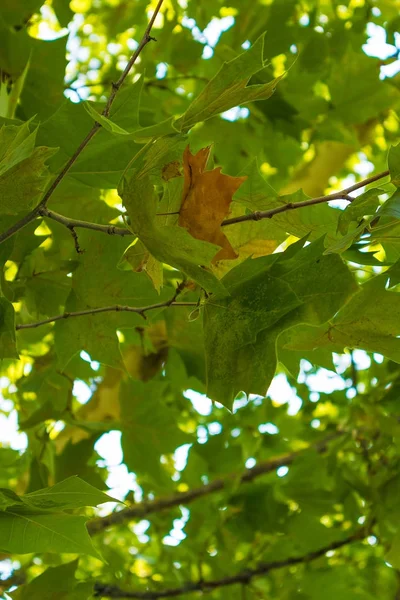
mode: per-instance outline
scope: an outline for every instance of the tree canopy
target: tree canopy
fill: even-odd
[[[400,595],[400,158],[398,109],[400,105],[400,3],[396,0],[71,0],[1,0],[0,19],[0,593],[11,599],[177,598],[313,600],[393,600]]]

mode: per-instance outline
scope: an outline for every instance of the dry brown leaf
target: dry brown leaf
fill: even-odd
[[[179,219],[179,225],[186,228],[193,237],[221,246],[220,250],[213,259],[213,263],[225,259],[234,259],[238,256],[221,229],[221,223],[229,213],[233,195],[247,177],[234,177],[222,174],[220,167],[209,171],[204,171],[210,154],[211,147],[202,148],[197,154],[192,155],[187,145],[183,157],[184,179],[183,196]]]

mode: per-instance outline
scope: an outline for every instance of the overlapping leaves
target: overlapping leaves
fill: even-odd
[[[291,246],[285,253],[254,259],[249,259],[226,275],[222,281],[229,293],[230,297],[212,296],[204,306],[204,329],[206,350],[208,395],[230,408],[234,398],[240,391],[265,395],[276,369],[276,342],[281,333],[299,323],[322,324],[334,315],[348,300],[357,289],[354,279],[340,258],[332,255],[325,256],[322,238],[302,249],[303,241]]]
[[[49,488],[39,490],[20,496],[9,490],[5,489],[0,490],[0,546],[3,551],[21,554],[35,552],[62,552],[84,554],[99,557],[91,541],[85,526],[86,518],[65,513],[64,510],[96,505],[112,500],[109,496],[105,495],[77,477],[72,477]]]
[[[43,147],[35,147],[35,142],[37,130],[30,133],[28,122],[20,126],[3,125],[0,130],[0,215],[14,215],[33,207],[42,194],[49,179],[49,175],[45,163],[58,149]]]

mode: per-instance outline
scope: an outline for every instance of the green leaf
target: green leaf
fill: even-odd
[[[397,189],[393,194],[380,208],[376,214],[376,217],[393,217],[398,220],[400,220],[400,191]]]
[[[11,490],[0,488],[0,510],[3,511],[7,509],[8,507],[23,504],[23,500],[14,492]]]
[[[140,128],[139,117],[139,110],[143,88],[144,78],[142,75],[134,83],[127,85],[125,84],[116,96],[111,108],[110,115],[112,122],[120,127],[124,130],[132,132]]]
[[[391,182],[398,187],[400,187],[400,143],[395,146],[391,146],[388,156],[388,165],[390,173]]]
[[[133,132],[133,137],[138,140],[143,140],[170,135],[176,135],[180,131],[178,127],[175,126],[177,122],[175,117],[171,117],[167,119],[156,124],[141,128]]]
[[[64,99],[64,75],[67,64],[66,55],[66,46],[68,37],[64,36],[58,39],[48,40],[30,39],[31,50],[29,64],[20,97],[19,115],[26,119],[35,116],[42,121],[49,117],[61,104]]]
[[[355,245],[346,250],[343,254],[343,258],[348,261],[361,265],[382,266],[385,264],[390,264],[390,261],[380,261],[375,257],[376,251],[369,252],[361,251],[363,247],[359,248]]]
[[[351,230],[345,235],[333,243],[328,245],[328,247],[326,250],[326,254],[333,253],[341,253],[349,249],[357,239],[362,235],[366,228],[369,222],[364,222],[354,229]]]
[[[72,288],[65,309],[68,313],[93,308],[120,305],[139,307],[159,302],[170,297],[171,291],[165,290],[159,296],[146,274],[118,270],[117,266],[128,244],[124,238],[114,236],[111,246],[109,237],[103,234],[85,232],[79,233],[79,242],[85,251],[72,278]],[[84,349],[96,360],[113,367],[124,369],[116,330],[125,327],[136,327],[144,321],[139,314],[111,311],[100,315],[89,315],[61,320],[55,324],[55,344],[61,367],[65,366],[74,355]]]
[[[3,551],[20,554],[36,552],[41,553],[46,552],[86,554],[90,556],[99,556],[92,543],[85,526],[85,517],[67,515],[62,513],[54,514],[44,513],[28,507],[18,509],[14,506],[5,511],[0,513],[0,547]]]
[[[123,369],[123,364],[116,332],[117,322],[114,315],[110,313],[107,318],[103,318],[99,315],[89,315],[57,321],[55,325],[55,346],[60,368],[64,369],[71,359],[83,349],[95,360],[113,367]],[[75,293],[71,292],[66,305],[67,312],[73,312],[86,309],[78,300]]]
[[[1,41],[0,48],[0,69],[6,74],[16,80],[22,75],[28,63],[31,49],[31,39],[27,32],[25,27],[20,28],[16,31],[14,27],[10,27],[4,20],[4,11],[2,15],[0,12],[0,37]],[[8,111],[4,112],[2,110],[2,115],[7,115]],[[18,19],[19,15],[14,16],[10,18]],[[3,90],[6,90],[6,86],[4,86]]]
[[[50,487],[23,495],[23,500],[38,509],[65,509],[78,508],[88,506],[97,506],[105,502],[116,501],[115,499],[101,492],[75,475]]]
[[[122,432],[122,447],[124,454],[124,459],[130,470],[149,478],[160,488],[165,484],[166,477],[160,462],[162,454],[173,453],[178,446],[193,441],[192,437],[182,431],[177,425],[177,414],[173,407],[166,404],[166,394],[167,390],[165,382],[151,382],[145,383],[131,380],[123,383],[120,393]]]
[[[70,9],[70,0],[53,0],[52,6],[59,22],[62,27],[66,27],[72,19],[75,13]]]
[[[18,358],[19,356],[16,346],[15,325],[14,307],[5,297],[0,297],[0,359],[5,358]]]
[[[129,132],[119,126],[108,118],[97,112],[95,108],[88,102],[84,102],[83,105],[88,114],[93,118],[95,122],[99,123],[103,128],[112,133],[123,135],[129,135]]]
[[[275,206],[278,198],[278,194],[274,189],[262,176],[259,170],[257,160],[252,160],[239,174],[239,176],[247,176],[247,180],[243,182],[233,197],[235,201],[245,206],[252,211],[257,210],[267,210]]]
[[[141,306],[160,301],[147,277],[143,274],[120,271],[117,267],[121,257],[132,239],[115,236],[111,238],[103,234],[96,233],[82,232],[79,236],[80,243],[84,251],[72,278],[72,287],[80,301],[88,307],[104,306],[116,304],[122,304],[132,306]],[[167,291],[164,298],[167,298]]]
[[[131,228],[151,254],[158,260],[182,271],[197,282],[206,290],[211,292],[224,290],[219,280],[207,268],[219,247],[193,238],[185,229],[178,226],[158,226],[156,222],[157,201],[152,183],[148,176],[139,178],[134,176],[129,180],[125,179],[119,192],[131,220]]]
[[[264,48],[264,33],[254,43],[248,50],[229,62],[225,63],[200,94],[192,103],[181,118],[175,122],[175,126],[182,131],[187,131],[197,123],[206,120],[235,106],[245,104],[257,100],[265,100],[272,95],[281,77],[276,78],[267,84],[247,85],[252,76],[262,71],[266,66],[263,56]]]
[[[240,391],[265,395],[276,369],[276,340],[282,332],[298,323],[321,323],[332,317],[357,289],[353,278],[338,256],[323,257],[323,240],[319,240],[301,250],[302,242],[298,242],[284,253],[257,259],[249,259],[228,273],[222,281],[231,295],[227,298],[214,296],[207,301],[204,308],[204,328],[207,369],[207,395],[230,408],[234,398]]]
[[[128,247],[124,254],[123,258],[132,268],[136,272],[145,272],[151,280],[158,293],[160,293],[163,286],[163,264],[152,256],[145,247],[141,241],[138,238],[135,243]]]
[[[294,329],[285,335],[285,348],[295,350],[327,348],[335,352],[342,352],[345,347],[354,348],[361,348],[367,351],[380,353],[396,362],[400,362],[400,331],[398,326],[400,315],[400,306],[398,293],[383,289],[383,283],[377,288],[377,278],[363,285],[360,292],[346,305],[338,313],[328,324],[317,328],[301,326]]]
[[[114,134],[128,136],[135,140],[143,140],[170,135],[175,135],[180,131],[173,125],[177,117],[172,117],[154,125],[145,127],[141,127],[139,123],[139,108],[143,85],[143,77],[133,84],[121,90],[112,106],[111,114],[111,118],[107,118],[97,111],[93,104],[88,102],[83,102],[84,108],[94,121],[102,125],[104,129]],[[98,106],[101,110],[102,105]]]
[[[151,177],[153,182],[158,183],[164,182],[162,179],[162,170],[165,165],[174,161],[182,161],[183,151],[187,144],[187,135],[174,135],[163,137],[155,141],[149,148],[145,154],[136,174],[137,179],[142,178],[147,176]]]
[[[396,93],[386,81],[382,86],[379,80],[379,71],[376,67],[376,62],[366,55],[361,54],[350,48],[340,60],[334,62],[328,82],[330,92],[332,109],[330,113],[330,118],[340,120],[345,124],[356,123],[364,123],[381,112],[388,109],[396,100]],[[364,101],[368,96],[368,102]]]
[[[12,0],[4,0],[0,8],[0,14],[11,26],[16,26],[24,24],[32,15],[34,13],[38,12],[43,3],[43,0],[16,0],[15,2]]]
[[[0,482],[2,486],[8,486],[9,479],[18,479],[27,470],[29,463],[29,457],[27,452],[21,454],[19,451],[4,447],[0,449]],[[6,498],[2,497],[6,504],[9,502],[10,498],[6,493]],[[8,489],[7,493],[11,491]]]
[[[86,186],[97,188],[107,189],[116,187],[126,166],[141,147],[132,140],[130,136],[116,136],[102,128],[75,162],[64,181],[63,186],[71,179],[80,184],[86,192]],[[38,142],[46,145],[59,147],[59,152],[50,162],[50,168],[54,171],[59,171],[76,150],[85,135],[89,132],[93,125],[93,120],[81,104],[75,104],[66,100],[40,127],[38,133]]]
[[[42,147],[34,147],[37,130],[29,134],[28,122],[20,126],[2,126],[0,133],[0,214],[17,214],[34,206],[45,190],[49,177],[45,161],[56,153],[58,149]]]
[[[400,562],[400,537],[398,533],[394,538],[389,551],[386,555],[385,558],[386,561],[395,568],[399,568]]]
[[[379,201],[379,195],[385,192],[377,187],[369,190],[355,198],[340,214],[338,224],[338,231],[345,236],[348,232],[350,223],[359,221],[366,216],[373,215],[380,204]]]
[[[235,194],[234,200],[252,211],[266,211],[289,204],[294,204],[306,201],[311,199],[301,189],[291,194],[280,196],[275,191],[259,172],[257,162],[253,160],[239,175],[247,175],[248,178]],[[276,227],[280,227],[283,231],[300,238],[310,234],[311,239],[316,239],[325,233],[334,234],[336,230],[339,211],[334,210],[325,204],[318,204],[287,211],[273,216],[272,222]]]
[[[49,567],[40,575],[27,584],[20,587],[17,591],[8,594],[15,600],[43,600],[50,592],[53,600],[88,600],[91,596],[93,589],[93,583],[78,581],[75,577],[75,573],[78,566],[78,559],[74,561],[54,567]]]

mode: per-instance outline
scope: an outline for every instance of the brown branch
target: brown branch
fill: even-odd
[[[357,530],[346,538],[336,541],[317,550],[313,551],[301,556],[290,557],[285,559],[258,564],[256,568],[244,570],[234,575],[207,581],[202,580],[194,582],[189,582],[177,588],[150,591],[125,591],[117,587],[104,584],[97,582],[94,587],[94,595],[98,597],[121,598],[131,598],[143,600],[156,600],[162,598],[169,598],[195,592],[208,592],[219,588],[236,584],[240,584],[244,585],[249,584],[254,577],[268,574],[270,571],[310,562],[324,556],[328,553],[339,549],[345,546],[362,540],[370,534],[370,528],[365,527]]]
[[[129,229],[110,224],[105,225],[67,217],[45,207],[43,207],[38,212],[38,216],[48,218],[61,224],[71,231],[77,228],[83,228],[96,231],[110,235],[129,236],[136,235]],[[171,213],[157,213],[157,216],[162,216],[175,215],[179,214],[179,211]],[[73,235],[75,241],[76,243],[75,237]]]
[[[73,239],[76,252],[79,254],[83,254],[85,252],[80,246],[78,236],[73,226],[68,227],[68,229],[69,229]]]
[[[45,207],[50,197],[88,144],[101,128],[99,123],[95,122],[92,128],[55,178],[40,202],[31,212],[26,215],[6,231],[0,234],[0,243],[4,242],[29,223],[36,219],[39,214],[41,208]],[[149,36],[156,18],[162,6],[163,0],[159,0],[152,16],[147,26],[144,34],[137,48],[131,57],[117,82],[112,84],[111,92],[101,115],[108,117],[113,103],[118,92],[143,49],[150,41],[156,39]]]
[[[93,308],[80,311],[68,312],[58,315],[36,322],[16,325],[16,330],[29,329],[35,328],[47,324],[61,320],[76,317],[99,314],[106,312],[130,312],[139,314],[145,318],[145,313],[152,310],[174,306],[186,307],[191,306],[197,306],[198,302],[176,302],[173,300],[167,300],[169,301],[162,302],[147,306],[141,307],[135,307],[120,305],[115,305],[104,307]]]
[[[225,226],[247,221],[257,221],[268,218],[271,218],[277,214],[283,213],[292,210],[340,199],[345,199],[349,201],[355,200],[349,194],[354,191],[374,182],[387,176],[390,174],[388,170],[370,177],[347,188],[341,191],[326,195],[295,203],[291,202],[275,208],[265,211],[256,211],[252,213],[224,220],[220,226]]]
[[[88,530],[91,535],[95,535],[109,527],[137,518],[143,518],[150,514],[181,505],[186,505],[204,496],[224,489],[228,482],[238,478],[238,474],[234,473],[222,478],[216,479],[208,484],[171,496],[150,501],[145,501],[106,516],[93,519],[87,523]],[[244,471],[240,477],[240,483],[247,483],[262,475],[269,473],[280,467],[292,464],[295,459],[302,454],[301,450],[285,454],[282,456],[258,463],[253,467]],[[329,442],[343,435],[345,432],[334,432],[323,439],[310,446],[320,453],[325,451]]]

